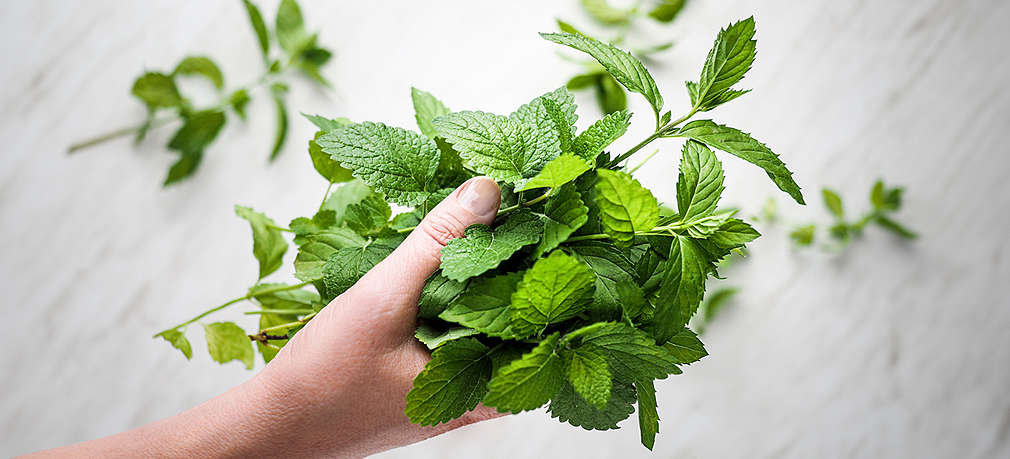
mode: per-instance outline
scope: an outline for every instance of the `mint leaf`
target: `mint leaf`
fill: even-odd
[[[151,109],[178,107],[182,104],[182,98],[171,76],[156,72],[147,72],[139,77],[135,81],[131,91],[132,94],[143,102]]]
[[[427,92],[411,87],[411,96],[415,112],[415,117],[418,127],[422,134],[432,139],[437,136],[437,132],[432,122],[436,117],[447,115],[451,112],[445,105],[431,94]]]
[[[539,219],[528,212],[516,212],[508,217],[505,222],[493,229],[486,225],[476,224],[466,228],[464,237],[450,240],[441,253],[442,257],[441,265],[443,273],[447,278],[459,281],[478,275],[496,267],[518,250],[524,246],[535,243],[540,239],[543,225]]]
[[[511,320],[513,332],[522,337],[542,333],[547,326],[572,318],[584,310],[592,299],[596,276],[586,264],[560,251],[555,251],[545,258],[539,259],[532,268],[526,271],[512,296],[511,309]]]
[[[697,218],[712,215],[715,211],[723,190],[723,183],[724,179],[722,166],[712,151],[706,145],[693,141],[688,141],[684,145],[677,184],[677,196],[678,208],[682,221],[691,221]]]
[[[680,12],[685,4],[685,0],[661,0],[647,15],[660,22],[668,23],[673,21]]]
[[[555,352],[560,334],[554,333],[541,341],[533,350],[498,370],[487,384],[488,392],[483,401],[485,405],[494,407],[501,413],[509,412],[516,413],[535,409],[547,403],[561,388],[563,380],[563,365],[560,358]]]
[[[281,232],[273,220],[261,213],[256,212],[251,208],[240,206],[235,206],[235,214],[251,223],[253,239],[253,253],[259,264],[259,280],[275,271],[281,266],[284,253],[287,249],[287,241],[282,237]]]
[[[339,183],[348,181],[354,179],[351,171],[341,166],[339,162],[332,159],[329,155],[324,152],[317,142],[320,137],[325,134],[325,131],[318,131],[313,140],[309,141],[308,148],[309,154],[314,168],[321,176],[331,183]]]
[[[437,118],[433,123],[439,135],[446,139],[473,170],[497,180],[519,185],[540,171],[547,162],[560,154],[560,144],[556,136],[544,136],[537,126],[510,118],[485,112],[464,111]]]
[[[794,229],[790,234],[790,237],[797,246],[809,246],[814,242],[816,229],[816,225],[806,225]]]
[[[335,214],[335,219],[338,224],[342,224],[346,209],[351,205],[362,201],[374,193],[372,189],[362,181],[358,179],[354,179],[340,186],[329,195],[323,205],[323,210],[332,210]]]
[[[202,160],[203,151],[191,153],[184,153],[179,158],[170,168],[163,183],[165,187],[174,184],[191,176],[198,168]]]
[[[907,239],[914,239],[918,237],[917,233],[905,227],[899,223],[885,216],[878,216],[874,221],[883,228],[888,230],[897,235]]]
[[[181,351],[186,358],[188,360],[192,358],[192,351],[191,344],[182,332],[178,330],[173,329],[171,330],[166,330],[156,335],[156,337],[160,337],[171,344],[175,348]]]
[[[575,392],[592,405],[601,410],[605,408],[610,396],[612,385],[611,377],[606,357],[590,346],[581,346],[561,353],[564,359],[566,375]]]
[[[323,267],[323,275],[322,279],[325,293],[323,300],[327,303],[351,287],[367,272],[392,252],[396,248],[381,241],[375,241],[360,248],[341,248],[334,253]]]
[[[597,156],[608,146],[623,135],[630,124],[631,113],[624,110],[618,110],[608,114],[596,122],[576,137],[573,143],[573,153],[589,161],[595,161]]]
[[[656,224],[658,220],[658,203],[655,197],[636,180],[625,172],[602,169],[598,173],[599,181],[596,185],[596,202],[600,208],[603,230],[616,242],[626,244],[630,242],[636,232],[651,230]]]
[[[834,191],[827,188],[822,188],[822,194],[825,205],[831,213],[836,219],[844,219],[844,210],[841,197]]]
[[[754,228],[742,220],[731,218],[723,223],[717,230],[708,236],[708,240],[724,248],[734,248],[741,247],[759,237],[761,235]]]
[[[663,343],[668,340],[689,321],[696,311],[704,295],[705,281],[711,265],[705,252],[693,239],[683,236],[677,236],[672,239],[669,256],[665,264],[666,270],[659,289],[654,319],[656,342]]]
[[[584,224],[588,221],[588,208],[584,205],[576,188],[570,183],[557,189],[547,201],[544,210],[544,227],[543,236],[531,255],[536,259],[557,247]]]
[[[581,4],[584,10],[594,19],[604,25],[616,25],[628,22],[631,18],[635,11],[634,9],[619,9],[611,6],[608,0],[581,0]]]
[[[635,388],[637,393],[640,431],[641,439],[642,444],[652,451],[655,443],[655,438],[659,431],[659,420],[654,383],[650,381],[635,382]]]
[[[169,142],[168,149],[180,152],[184,155],[202,153],[206,148],[216,137],[225,123],[225,115],[223,111],[217,110],[208,110],[191,113],[184,118],[184,123],[176,132]]]
[[[703,343],[698,338],[696,334],[688,328],[684,327],[674,334],[664,346],[678,363],[683,364],[689,364],[695,362],[708,355]]]
[[[697,120],[689,123],[679,130],[674,136],[689,138],[734,155],[762,168],[779,188],[791,196],[797,203],[805,204],[802,194],[799,187],[792,178],[792,174],[778,156],[760,142],[756,140],[746,133],[727,126],[717,124],[709,120]]]
[[[548,162],[540,172],[523,186],[520,190],[526,190],[538,188],[557,188],[573,180],[583,173],[591,169],[591,165],[584,159],[568,153],[559,156]]]
[[[250,20],[251,25],[256,36],[262,54],[265,60],[268,57],[270,44],[267,30],[261,13],[258,7],[249,0],[242,0]]]
[[[875,209],[885,211],[896,211],[901,207],[904,188],[900,187],[892,188],[888,187],[879,179],[874,185],[871,191],[871,202]]]
[[[385,194],[392,202],[406,206],[420,205],[434,188],[433,181],[440,153],[433,141],[413,132],[379,123],[364,122],[326,133],[317,142],[332,158],[351,170],[354,176],[362,179],[377,191]]]
[[[511,331],[510,305],[512,297],[522,276],[518,273],[510,273],[506,275],[484,278],[478,278],[471,281],[466,290],[460,293],[439,316],[441,319],[475,329],[489,336],[511,338],[515,335]]]
[[[221,71],[214,61],[207,57],[203,56],[188,56],[181,61],[173,71],[173,75],[199,75],[208,79],[219,90],[223,88],[224,82],[223,75]]]
[[[358,202],[347,207],[343,216],[343,221],[346,226],[360,235],[366,236],[378,234],[381,229],[385,228],[391,216],[392,211],[388,203],[375,193]]]
[[[315,281],[323,278],[324,268],[331,257],[338,251],[345,248],[360,248],[366,245],[366,240],[348,228],[335,227],[325,231],[306,235],[304,242],[300,247],[294,262],[295,271],[294,276],[298,279],[304,281]]]
[[[490,377],[491,367],[488,348],[474,338],[462,338],[454,340],[436,348],[432,354],[432,359],[415,379],[413,387],[406,396],[406,414],[412,423],[423,425],[435,425],[452,420],[475,408],[487,391],[486,385]]]
[[[423,319],[436,319],[467,287],[469,283],[451,280],[441,275],[441,272],[436,272],[429,277],[421,293],[419,300],[419,311],[418,316]]]
[[[464,327],[455,327],[444,330],[437,329],[428,325],[422,324],[415,331],[415,337],[429,349],[433,350],[442,345],[448,342],[461,338],[474,335],[480,333],[479,331]]]
[[[732,24],[720,31],[707,57],[697,86],[689,82],[688,86],[693,106],[701,111],[707,111],[722,103],[743,94],[738,91],[729,96],[725,93],[742,78],[754,62],[756,42],[753,38],[755,27],[753,16]]]
[[[542,37],[550,41],[577,49],[591,55],[595,59],[619,82],[629,90],[643,95],[649,102],[657,116],[663,106],[663,98],[659,91],[653,78],[641,62],[629,53],[607,44],[586,36],[564,33],[540,33]]]
[[[574,97],[564,86],[553,91],[540,96],[521,106],[508,117],[512,119],[528,125],[536,126],[538,134],[541,138],[550,139],[557,138],[560,151],[569,153],[571,146],[575,123],[577,119]]]
[[[282,149],[287,136],[288,126],[288,116],[283,95],[288,89],[276,82],[271,89],[275,107],[276,117],[275,140],[268,160],[273,161],[277,157]]]
[[[625,298],[620,289],[620,285],[636,285],[636,273],[635,268],[625,253],[613,244],[597,241],[584,241],[569,246],[575,256],[588,265],[596,275],[595,289],[593,302],[589,307],[589,313],[596,320],[613,320],[620,319],[622,309],[625,305]]]
[[[310,121],[314,125],[324,132],[329,132],[354,124],[348,119],[343,117],[331,118],[311,114],[301,113],[303,117]],[[320,134],[317,133],[317,139]]]
[[[244,121],[246,118],[246,113],[245,109],[251,99],[247,90],[245,89],[238,89],[229,96],[228,103],[238,116]]]
[[[563,384],[562,388],[553,398],[550,404],[549,409],[551,416],[569,424],[589,430],[605,430],[616,429],[619,422],[629,417],[634,411],[633,405],[636,398],[634,387],[627,383],[615,381],[606,405],[602,410],[598,409],[575,392],[574,387],[568,383]]]
[[[583,345],[593,345],[608,358],[610,369],[616,379],[623,381],[662,379],[671,374],[678,374],[682,371],[677,367],[678,361],[670,351],[656,344],[655,340],[644,332],[623,323],[609,322],[599,322],[570,333],[581,337]]]
[[[210,324],[204,325],[204,329],[209,353],[214,361],[223,364],[233,360],[237,360],[243,363],[247,369],[253,369],[255,354],[250,340],[242,328],[231,322],[217,322]]]
[[[275,30],[278,41],[282,48],[291,55],[296,55],[303,49],[304,45],[308,39],[304,26],[303,17],[300,8],[295,0],[281,0],[276,16],[276,21]]]

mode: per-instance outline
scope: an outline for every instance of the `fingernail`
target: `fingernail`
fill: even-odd
[[[469,180],[463,187],[458,198],[461,206],[476,216],[482,217],[497,212],[501,196],[499,187],[495,181],[486,177],[476,177]]]

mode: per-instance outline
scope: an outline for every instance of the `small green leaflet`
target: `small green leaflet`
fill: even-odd
[[[367,236],[373,236],[378,234],[387,224],[392,214],[392,211],[388,203],[376,194],[372,194],[361,201],[357,203],[352,204],[347,207],[343,216],[343,223],[350,229],[360,235]]]
[[[619,9],[614,7],[606,0],[581,0],[581,3],[586,12],[597,21],[603,24],[610,25],[622,24],[628,21],[634,13],[635,9]]]
[[[596,158],[608,146],[625,133],[630,123],[631,113],[625,110],[619,110],[611,113],[596,122],[576,137],[573,143],[573,154],[595,163]]]
[[[383,193],[393,202],[401,205],[410,206],[422,203],[433,189],[433,179],[439,160],[440,153],[433,141],[413,132],[379,123],[364,122],[326,133],[317,142],[327,154],[352,171],[354,176],[363,180],[377,191]]]
[[[467,282],[460,282],[449,279],[441,275],[441,272],[435,272],[427,281],[421,293],[419,300],[419,311],[418,316],[423,319],[436,319],[467,287]]]
[[[686,324],[695,313],[704,295],[705,283],[711,264],[705,252],[693,239],[683,236],[675,236],[672,242],[669,256],[666,262],[666,270],[659,289],[654,320],[656,342],[664,343]]]
[[[259,264],[259,280],[275,271],[281,266],[284,253],[286,252],[288,245],[277,226],[272,219],[247,207],[235,206],[235,214],[251,223],[253,239],[253,253]]]
[[[608,358],[612,374],[619,380],[628,381],[662,379],[671,374],[678,374],[682,371],[677,366],[678,360],[669,350],[657,345],[655,340],[644,332],[623,323],[609,322],[598,322],[571,333],[581,337],[583,345],[593,345]]]
[[[512,338],[513,334],[510,327],[511,321],[509,310],[513,293],[522,277],[519,273],[510,273],[506,275],[484,278],[473,279],[465,291],[460,294],[439,316],[443,320],[477,330],[489,336]]]
[[[755,55],[756,42],[753,38],[755,27],[753,17],[734,23],[720,31],[712,48],[709,53],[697,84],[687,82],[693,106],[701,111],[706,111],[741,95],[747,91],[734,91],[729,88],[742,79],[753,63]]]
[[[655,443],[655,438],[659,431],[659,420],[654,382],[650,381],[635,382],[635,387],[637,394],[641,441],[648,449],[652,450]]]
[[[308,37],[304,28],[304,23],[303,16],[299,7],[295,0],[281,0],[277,13],[275,29],[278,41],[282,48],[290,54],[295,55],[303,48]]]
[[[171,76],[156,72],[149,72],[144,74],[135,81],[131,93],[145,103],[151,109],[176,107],[182,104],[182,98]]]
[[[540,33],[543,38],[553,42],[574,48],[589,54],[607,69],[612,76],[629,90],[643,95],[649,102],[657,116],[663,106],[663,98],[659,91],[653,78],[639,60],[627,52],[586,36],[566,33]]]
[[[827,188],[822,189],[822,194],[825,205],[835,218],[840,219],[844,218],[844,211],[841,197],[834,191]]]
[[[588,266],[577,259],[559,251],[554,251],[547,257],[539,259],[532,268],[526,271],[512,296],[511,307],[511,322],[513,331],[519,338],[541,333],[549,325],[562,322],[573,317],[584,310],[591,301],[595,285],[596,276]]]
[[[431,94],[427,92],[411,87],[411,96],[415,112],[415,117],[418,127],[422,134],[432,139],[438,135],[432,121],[437,117],[447,115],[451,112],[445,105]]]
[[[805,204],[802,194],[799,187],[792,178],[792,174],[778,156],[762,143],[753,138],[749,134],[727,126],[717,124],[710,120],[697,120],[689,123],[679,130],[674,136],[689,138],[734,155],[763,168],[775,184],[783,191],[790,195],[798,204]]]
[[[341,248],[333,254],[323,268],[323,282],[326,294],[324,299],[327,303],[333,298],[344,292],[360,279],[367,272],[392,252],[395,247],[386,244],[381,241],[375,241],[360,248]]]
[[[269,156],[270,161],[274,161],[281,151],[287,136],[288,126],[288,119],[287,110],[285,104],[284,95],[287,91],[287,86],[276,82],[271,88],[271,93],[274,101],[276,117],[275,140]]]
[[[562,389],[553,397],[549,407],[550,414],[561,421],[589,430],[608,430],[618,428],[617,424],[631,415],[634,411],[635,391],[632,385],[622,382],[614,381],[606,406],[601,411],[578,395],[570,383],[563,384]]]
[[[324,178],[331,183],[337,183],[346,182],[354,178],[351,171],[341,166],[339,162],[334,160],[327,154],[322,149],[317,142],[320,137],[326,133],[322,130],[317,132],[314,139],[309,141],[308,149],[311,160],[316,171]]]
[[[590,345],[579,347],[563,352],[565,372],[569,382],[575,391],[585,400],[600,410],[604,409],[609,400],[612,387],[612,381],[606,357]]]
[[[415,330],[415,337],[422,343],[431,350],[435,349],[441,345],[456,339],[474,335],[480,333],[476,330],[464,327],[454,327],[443,331],[427,325],[422,324]]]
[[[539,137],[546,139],[558,138],[560,151],[565,152],[570,151],[574,130],[574,125],[577,119],[574,97],[564,86],[551,92],[544,94],[521,106],[508,117],[527,125],[536,126]]]
[[[658,5],[647,14],[658,21],[666,23],[673,21],[675,17],[679,14],[685,4],[685,0],[660,0]]]
[[[588,265],[596,275],[596,285],[593,302],[589,307],[589,313],[594,319],[615,320],[621,318],[621,311],[625,304],[625,299],[619,289],[619,285],[637,285],[634,266],[622,250],[613,244],[600,241],[584,241],[569,246],[575,256]]]
[[[233,360],[237,360],[243,363],[248,370],[254,366],[255,354],[252,344],[244,331],[238,326],[231,322],[217,322],[204,325],[206,339],[210,356],[219,363],[226,363]]]
[[[625,172],[602,169],[597,171],[600,180],[596,186],[596,201],[601,211],[601,219],[604,231],[614,240],[619,243],[629,243],[636,232],[651,230],[656,224],[658,220],[658,203],[655,197],[636,180]]]
[[[693,141],[687,141],[684,146],[677,185],[677,194],[678,208],[682,221],[691,221],[697,218],[711,215],[715,211],[723,189],[723,171],[721,165],[713,152],[706,145]]]
[[[175,348],[181,351],[186,358],[188,360],[192,358],[192,351],[191,344],[182,332],[178,330],[173,329],[164,331],[156,335],[157,337],[161,337],[168,342]]]
[[[591,165],[584,159],[568,153],[561,155],[547,163],[544,167],[533,179],[529,180],[521,190],[526,190],[538,188],[557,188],[573,180],[583,173],[591,169]]]
[[[206,78],[219,90],[223,88],[224,84],[224,77],[218,66],[209,58],[205,56],[190,56],[185,58],[178,64],[173,72],[173,75],[199,75]]]
[[[305,241],[299,248],[299,252],[294,261],[295,273],[296,278],[303,281],[315,281],[323,278],[325,265],[334,254],[341,249],[348,248],[360,248],[366,245],[366,240],[353,231],[347,228],[336,227],[323,231],[309,234],[305,237]]]
[[[270,45],[268,33],[261,13],[257,6],[248,0],[242,0],[250,20],[251,25],[257,38],[258,44],[265,61],[268,58]]]
[[[528,353],[498,370],[488,384],[488,392],[483,401],[484,404],[496,408],[500,413],[509,412],[516,413],[535,409],[547,403],[561,388],[564,379],[562,361],[555,351],[559,338],[559,333],[555,333],[541,340],[538,346]]]
[[[917,233],[905,227],[899,223],[885,216],[878,216],[875,220],[876,223],[883,228],[888,230],[897,235],[907,239],[914,239],[918,237]]]
[[[800,246],[809,246],[814,242],[816,231],[816,225],[805,225],[795,229],[790,233],[790,237],[794,242],[796,244]]]
[[[719,228],[708,236],[708,240],[724,248],[734,248],[741,247],[759,237],[760,233],[755,230],[752,226],[741,220],[734,218],[730,218],[723,223]]]
[[[544,229],[542,238],[534,250],[532,257],[537,258],[557,247],[584,224],[588,221],[588,214],[589,210],[582,201],[580,195],[573,184],[568,184],[557,189],[547,201],[544,210]]]
[[[529,212],[521,211],[512,214],[500,225],[492,230],[488,225],[477,224],[466,227],[465,237],[450,240],[441,253],[442,257],[441,265],[444,277],[459,281],[478,275],[496,267],[518,250],[524,246],[535,243],[539,240],[543,227],[543,222]]]
[[[322,131],[327,132],[333,131],[354,124],[348,119],[343,117],[329,118],[323,116],[311,114],[301,113],[304,118],[305,118]],[[317,133],[317,138],[320,136]]]
[[[674,334],[664,346],[679,364],[689,364],[695,362],[708,355],[704,345],[693,331],[686,327],[684,327]]]
[[[461,338],[449,342],[435,349],[425,369],[415,378],[413,387],[406,396],[406,414],[412,423],[423,425],[435,425],[452,420],[475,408],[487,391],[487,383],[490,377],[491,367],[490,350],[474,338]]]

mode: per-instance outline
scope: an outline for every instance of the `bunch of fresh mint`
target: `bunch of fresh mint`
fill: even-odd
[[[323,307],[394,250],[434,205],[471,176],[484,175],[500,182],[503,203],[493,225],[473,225],[442,249],[441,269],[429,279],[420,299],[417,338],[433,349],[432,360],[417,377],[407,397],[406,415],[415,423],[432,426],[459,417],[480,403],[514,414],[548,405],[552,417],[587,429],[612,430],[638,407],[643,443],[651,448],[659,428],[654,383],[707,355],[704,346],[687,324],[703,299],[706,277],[716,274],[716,262],[760,235],[748,224],[718,206],[725,180],[715,148],[760,166],[781,189],[803,204],[802,193],[777,155],[745,132],[707,120],[687,120],[746,93],[733,87],[751,67],[755,55],[754,22],[751,18],[730,25],[719,33],[697,82],[687,82],[692,105],[685,115],[673,121],[654,80],[641,62],[623,50],[579,34],[549,33],[542,38],[588,53],[629,90],[644,95],[654,111],[655,131],[627,152],[615,156],[605,150],[629,128],[630,112],[612,112],[577,134],[574,98],[564,87],[538,97],[506,116],[478,111],[452,111],[430,94],[415,89],[412,93],[419,133],[379,123],[308,117],[321,129],[308,148],[314,165],[331,184],[354,179],[329,193],[312,217],[295,218],[287,229],[249,208],[237,207],[237,213],[251,223],[260,279],[279,268],[288,245],[282,234],[291,231],[298,252],[293,265],[300,284],[255,284],[248,293],[158,334],[190,357],[192,352],[184,333],[185,326],[232,304],[251,299],[260,305],[260,331],[249,335],[231,321],[204,325],[210,355],[219,362],[238,360],[253,367],[255,341],[266,362]],[[681,157],[675,206],[664,206],[626,170],[626,159],[659,138],[686,138]],[[393,216],[389,202],[414,209]]]
[[[287,134],[288,120],[285,97],[289,87],[284,78],[287,70],[294,69],[325,86],[330,86],[319,70],[330,60],[333,53],[317,44],[318,35],[306,32],[300,7],[295,0],[282,0],[277,11],[273,34],[269,31],[257,6],[248,0],[243,1],[263,57],[264,72],[250,84],[233,90],[226,91],[223,73],[213,60],[205,56],[189,56],[180,61],[170,73],[149,71],[135,79],[131,93],[147,107],[147,118],[139,125],[116,130],[76,144],[69,147],[69,154],[117,138],[134,135],[137,143],[141,142],[149,130],[173,123],[182,123],[168,143],[167,149],[178,153],[179,157],[169,170],[162,185],[167,186],[190,177],[201,164],[204,152],[224,127],[229,107],[240,119],[246,119],[246,107],[251,99],[251,92],[260,87],[268,88],[276,110],[276,133],[269,159],[274,160],[281,151]],[[211,83],[219,95],[219,101],[209,107],[195,107],[191,100],[184,96],[177,85],[178,77],[201,76]],[[280,47],[280,55],[271,54],[273,41]]]

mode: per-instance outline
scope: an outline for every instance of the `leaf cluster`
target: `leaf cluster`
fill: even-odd
[[[896,220],[893,214],[901,209],[904,187],[889,187],[881,180],[877,180],[869,193],[870,210],[851,220],[846,214],[841,195],[829,188],[822,188],[822,196],[825,207],[834,219],[833,223],[825,226],[828,237],[840,248],[844,248],[855,238],[861,235],[865,227],[872,224],[884,229],[904,239],[916,239],[918,234]],[[807,224],[794,228],[790,233],[790,237],[797,246],[810,246],[815,243],[818,231],[818,224]]]

